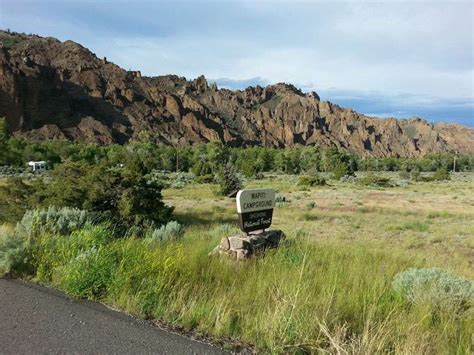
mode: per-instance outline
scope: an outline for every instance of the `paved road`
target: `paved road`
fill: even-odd
[[[220,354],[225,352],[221,349],[189,339],[183,336],[164,331],[126,315],[109,309],[103,305],[92,302],[73,300],[58,291],[16,280],[0,279],[0,354],[61,353],[121,353],[212,354]]]

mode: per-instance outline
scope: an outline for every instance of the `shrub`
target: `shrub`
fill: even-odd
[[[336,180],[340,180],[343,177],[349,175],[349,176],[352,175],[350,170],[348,166],[344,163],[340,162],[341,163],[337,163],[332,171],[332,178]]]
[[[410,176],[411,180],[416,182],[421,180],[421,174],[419,170],[415,169],[414,169],[410,172]]]
[[[307,202],[306,209],[310,210],[314,208],[316,206],[315,202],[309,202],[308,204]]]
[[[18,167],[6,165],[2,166],[0,166],[0,177],[16,176],[21,174],[25,172],[25,169]]]
[[[439,168],[434,172],[433,176],[433,180],[437,181],[450,180],[451,178],[449,171],[443,168]]]
[[[28,241],[24,238],[18,237],[13,230],[8,229],[5,227],[0,227],[0,276],[11,273],[20,275],[24,273],[28,274],[28,271],[31,267],[31,254],[28,245]]]
[[[154,230],[149,237],[152,241],[166,242],[168,241],[181,239],[184,234],[184,227],[176,221],[171,221],[164,225],[159,228]]]
[[[231,163],[227,163],[222,170],[218,175],[218,180],[220,187],[220,193],[223,195],[228,195],[233,192],[240,190],[242,187],[242,180],[239,175],[235,167]]]
[[[348,183],[354,183],[358,181],[357,177],[352,175],[346,175],[344,176],[343,176],[339,179],[341,182]]]
[[[171,186],[171,175],[169,172],[162,170],[153,170],[148,174],[146,175],[147,181],[150,184],[155,183],[160,184],[163,188],[167,188]]]
[[[373,174],[369,174],[359,180],[359,183],[366,186],[373,186],[388,187],[392,186],[390,178],[385,177]]]
[[[150,179],[146,174],[146,170],[140,163],[134,160],[122,168],[111,168],[105,163],[94,165],[71,163],[59,164],[50,174],[50,179],[47,184],[36,190],[35,195],[43,205],[62,206],[74,207],[95,212],[104,219],[112,220],[123,231],[130,226],[148,226],[154,223],[159,224],[167,222],[170,218],[173,209],[164,204],[161,193],[162,187],[162,181]]]
[[[85,207],[90,210],[99,212],[105,218],[112,220],[116,225],[124,230],[133,226],[143,227],[167,222],[172,214],[173,208],[168,206],[163,202],[161,193],[162,185],[160,181],[149,181],[140,167],[135,168],[130,166],[123,170],[118,172],[110,170],[105,165],[94,170],[96,171],[90,175],[89,179],[96,179],[91,188]]]
[[[214,181],[214,176],[211,174],[207,174],[205,175],[197,176],[196,178],[196,182],[201,183],[213,183]]]
[[[170,185],[170,187],[175,188],[182,188],[187,185],[194,182],[194,175],[189,173],[180,172],[176,174],[174,174],[173,179]]]
[[[400,273],[395,276],[392,285],[395,290],[406,298],[410,303],[428,303],[434,306],[457,308],[462,307],[464,308],[472,306],[474,301],[474,283],[464,278],[451,274],[444,270],[433,268],[429,269],[425,268],[418,269],[412,268]]]
[[[297,183],[298,186],[311,186],[309,187],[318,186],[322,186],[326,185],[326,181],[325,179],[321,177],[316,175],[314,176],[309,176],[303,175],[305,176],[300,176]]]
[[[400,171],[399,175],[400,179],[405,180],[409,180],[410,178],[410,173],[408,171],[402,170],[404,171]]]
[[[69,235],[72,231],[81,229],[87,224],[92,224],[92,219],[90,215],[87,211],[78,209],[66,207],[58,208],[50,206],[48,209],[38,209],[27,211],[21,220],[17,223],[15,231],[20,236],[27,238],[34,237],[43,234],[54,234]]]
[[[194,174],[182,172],[175,173],[171,173],[163,170],[154,170],[146,175],[147,181],[150,184],[155,183],[159,184],[164,188],[182,188],[187,185],[195,181]]]

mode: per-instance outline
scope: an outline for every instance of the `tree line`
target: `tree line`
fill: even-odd
[[[121,164],[133,158],[139,159],[147,169],[157,169],[171,171],[192,172],[197,176],[204,176],[215,173],[216,169],[225,164],[230,163],[245,176],[251,177],[264,172],[280,172],[292,174],[319,172],[332,172],[340,170],[342,175],[356,171],[410,171],[433,172],[441,168],[450,171],[474,171],[474,155],[443,153],[410,158],[386,157],[382,158],[364,157],[334,147],[325,149],[313,147],[298,147],[281,149],[264,147],[232,148],[216,141],[200,145],[176,147],[145,142],[136,142],[123,145],[114,144],[103,146],[95,144],[83,144],[60,140],[50,140],[39,142],[8,136],[4,119],[0,119],[0,166],[25,167],[27,162],[33,160],[45,160],[52,166],[68,160],[90,164],[106,161],[110,164]]]

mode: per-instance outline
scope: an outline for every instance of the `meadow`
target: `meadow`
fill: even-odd
[[[361,186],[355,183],[345,183],[331,180],[328,186],[303,188],[297,185],[299,175],[270,175],[265,179],[247,181],[246,188],[260,188],[267,187],[275,189],[278,196],[284,196],[287,202],[276,207],[272,228],[281,229],[291,237],[304,236],[315,242],[341,243],[348,247],[355,246],[378,249],[393,253],[401,252],[403,255],[426,261],[428,265],[442,267],[469,278],[474,279],[474,173],[456,173],[450,181],[412,183],[396,187],[386,188]],[[204,185],[189,185],[181,189],[169,189],[162,191],[166,203],[175,207],[175,215],[179,220],[195,229],[217,223],[237,223],[235,200],[219,196],[215,193],[216,187],[210,184]],[[397,182],[398,174],[386,172],[381,174]]]
[[[192,183],[181,187],[162,190],[164,203],[175,207],[173,217],[185,227],[184,236],[179,240],[160,243],[132,236],[116,239],[110,237],[110,225],[87,226],[65,237],[51,234],[39,235],[28,258],[35,271],[23,271],[23,277],[59,288],[76,297],[95,299],[141,317],[154,320],[222,342],[231,349],[239,342],[259,352],[286,353],[351,353],[468,354],[473,352],[474,317],[471,282],[471,298],[458,304],[429,292],[409,300],[393,286],[397,275],[413,268],[421,270],[435,268],[466,280],[474,280],[474,173],[454,173],[449,181],[411,183],[400,181],[396,173],[382,173],[399,183],[394,187],[386,188],[329,180],[327,186],[307,187],[298,186],[298,175],[266,174],[262,180],[247,179],[245,188],[262,187],[274,188],[281,198],[275,209],[272,228],[283,229],[288,239],[277,249],[268,251],[262,256],[243,262],[208,257],[208,253],[223,237],[238,233],[235,200],[216,194],[217,185]],[[14,227],[3,226],[3,235]]]

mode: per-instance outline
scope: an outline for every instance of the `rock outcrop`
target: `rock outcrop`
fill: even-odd
[[[93,142],[101,144],[122,143],[132,140],[139,140],[144,136],[164,144],[191,144],[219,140],[231,146],[243,146],[260,145],[278,147],[313,145],[321,147],[336,146],[362,155],[381,156],[418,156],[436,152],[455,151],[474,154],[474,130],[456,124],[433,124],[421,119],[398,120],[372,118],[321,100],[316,92],[304,93],[292,85],[281,83],[264,87],[257,86],[235,91],[221,89],[201,76],[191,81],[175,76],[145,77],[138,71],[126,71],[105,58],[99,58],[87,49],[71,41],[61,42],[53,38],[0,32],[0,116],[6,116],[11,134],[36,139],[66,139],[82,142]]]

